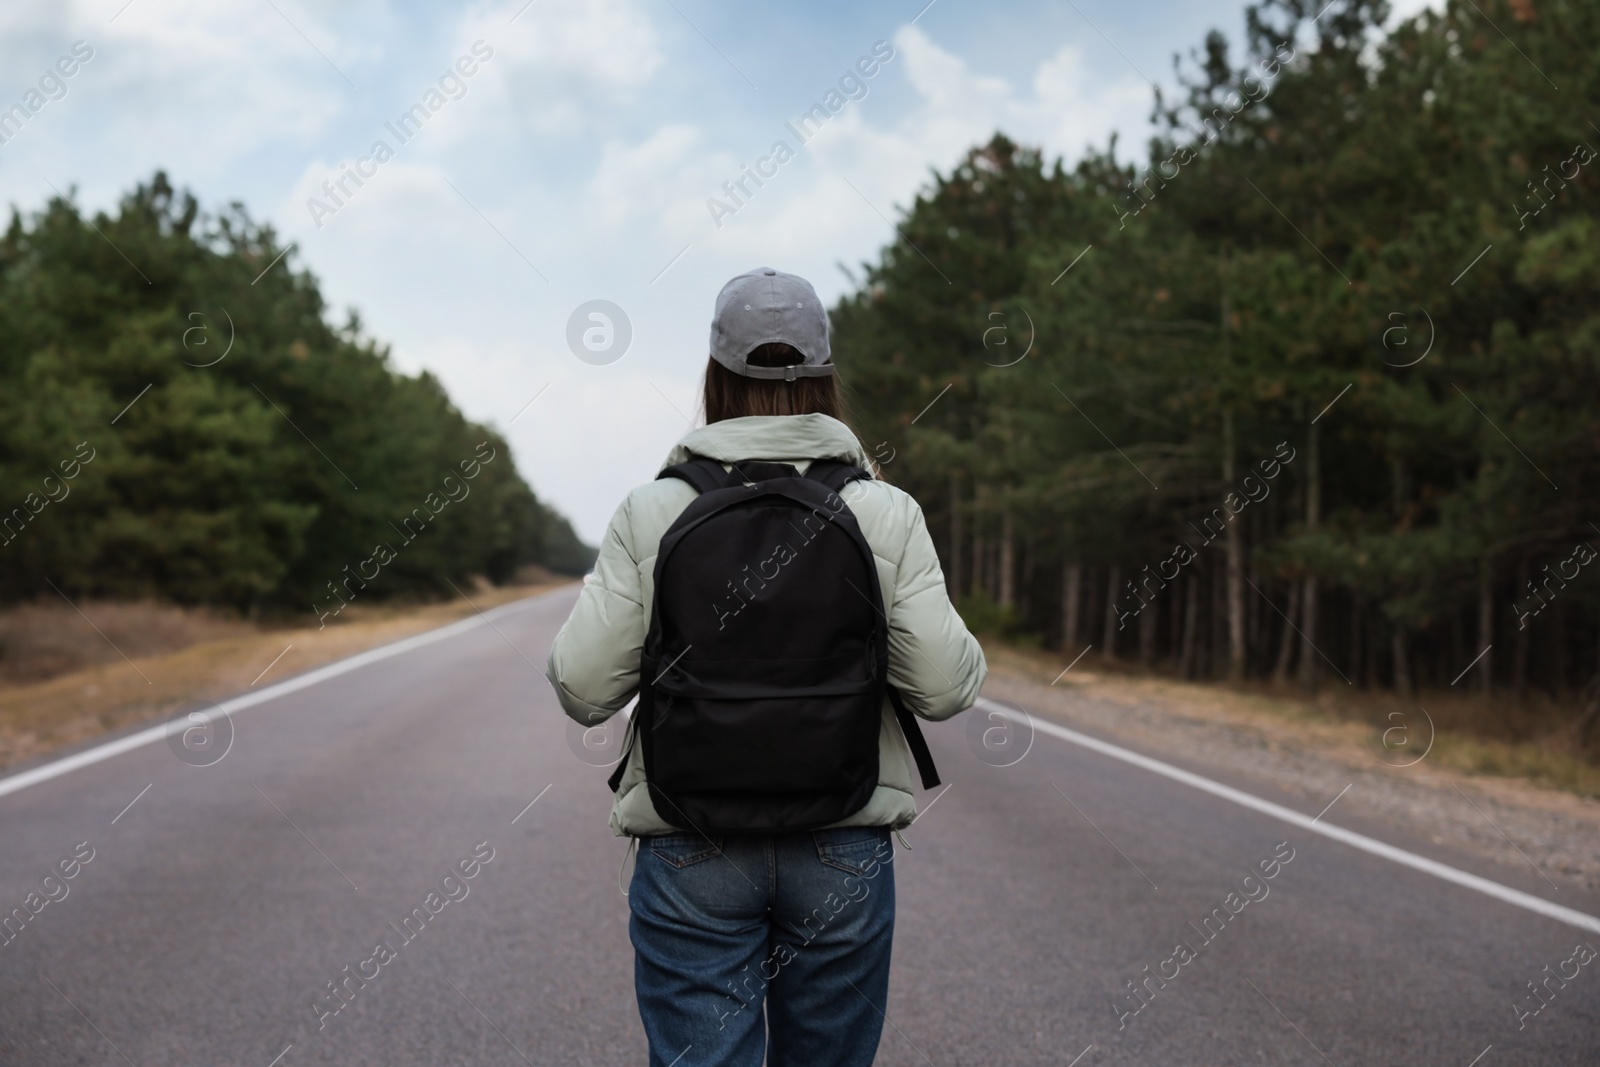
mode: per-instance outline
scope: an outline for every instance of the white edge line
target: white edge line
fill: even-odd
[[[482,625],[492,616],[515,613],[512,609],[521,610],[547,594],[538,594],[446,625],[321,667],[260,690],[223,701],[217,705],[226,715],[296,692],[357,669],[463,633]],[[167,723],[161,723],[127,736],[0,780],[0,798],[7,795],[163,739],[167,728]]]
[[[1313,819],[1298,812],[1177,767],[1056,724],[1036,715],[1027,718],[1036,730],[1152,772],[1300,828],[1501,901],[1590,932],[1600,933],[1600,919],[1385,843],[1367,836]],[[1016,711],[979,696],[976,702],[1019,723],[1025,721]]]

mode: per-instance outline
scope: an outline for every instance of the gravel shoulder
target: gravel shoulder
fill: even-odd
[[[1423,757],[1410,766],[1390,765],[1410,761],[1384,751],[1373,726],[1285,714],[1270,702],[1215,686],[1097,672],[1085,661],[1052,684],[1038,657],[985,643],[991,667],[986,696],[1193,768],[1253,779],[1268,798],[1275,792],[1332,797],[1351,786],[1338,805],[1342,811],[1448,847],[1469,851],[1526,874],[1531,861],[1554,886],[1600,891],[1600,801],[1518,779],[1466,773]]]

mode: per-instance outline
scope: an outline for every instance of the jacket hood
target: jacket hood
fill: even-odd
[[[745,460],[769,460],[783,462],[803,462],[815,459],[838,459],[872,470],[870,460],[855,434],[842,422],[827,415],[813,413],[787,416],[755,416],[723,420],[691,431],[669,451],[661,469],[686,461],[695,455],[730,463]]]

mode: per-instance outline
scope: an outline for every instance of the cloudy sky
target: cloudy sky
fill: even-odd
[[[694,413],[713,297],[728,276],[765,264],[808,276],[829,303],[851,286],[840,264],[854,268],[896,237],[889,222],[927,180],[998,129],[1071,161],[1118,130],[1124,158],[1146,141],[1153,83],[1173,87],[1172,54],[1196,48],[1211,27],[1241,40],[1242,0],[1178,0],[982,3],[964,0],[731,4],[700,0],[548,0],[428,4],[373,0],[9,0],[0,14],[0,108],[18,101],[79,40],[93,53],[0,152],[0,198],[27,213],[41,207],[55,185],[89,209],[105,208],[160,168],[211,208],[237,200],[295,245],[287,263],[314,272],[335,310],[354,305],[403,370],[432,369],[467,414],[507,431],[523,475],[593,543],[626,489],[651,477]],[[624,309],[633,337],[620,360],[577,359],[567,342],[569,320],[580,305],[600,298]],[[722,191],[782,140],[795,152],[769,177],[738,204]],[[785,127],[818,104],[840,108],[805,144]],[[331,196],[323,189],[353,166],[368,176]],[[415,104],[426,124],[392,131]],[[737,209],[712,215],[710,197]]]

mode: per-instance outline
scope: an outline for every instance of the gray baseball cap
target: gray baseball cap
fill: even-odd
[[[732,278],[717,296],[710,336],[710,356],[724,367],[740,375],[756,378],[793,380],[797,377],[816,377],[832,375],[827,315],[813,287],[805,279],[769,268],[759,268]],[[747,361],[750,353],[760,345],[775,342],[786,343],[801,353],[802,363],[784,367],[751,366]]]

